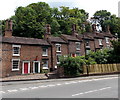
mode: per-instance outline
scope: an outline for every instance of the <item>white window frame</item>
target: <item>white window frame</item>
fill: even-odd
[[[109,43],[109,38],[107,37],[105,37],[106,43]]]
[[[56,60],[57,64],[60,64],[60,62],[58,62],[57,57],[57,55],[62,56],[61,54],[56,54]]]
[[[42,48],[42,53],[43,52],[44,52],[43,49],[46,49],[46,54],[41,53],[43,54],[41,55],[44,56],[48,56],[48,48]]]
[[[61,44],[56,44],[56,53],[57,52],[61,52]],[[60,51],[58,51],[58,49],[57,48],[60,47]]]
[[[21,45],[12,45],[13,51],[13,56],[20,56],[20,51]],[[19,49],[19,53],[18,54],[14,54],[14,47],[18,47]]]
[[[18,71],[19,69],[20,63],[20,59],[12,59],[12,71]],[[18,68],[17,69],[13,69],[13,61],[18,61]]]
[[[86,44],[86,48],[90,48],[90,41],[86,40],[88,41],[85,41],[85,44],[89,43],[88,44],[87,46]]]
[[[104,45],[102,43],[102,39],[98,39],[99,43],[99,45]]]
[[[76,50],[80,50],[80,42],[76,42],[75,45],[76,43]],[[79,45],[79,49],[78,46],[77,45]]]
[[[80,52],[77,52],[76,51],[76,56],[80,56],[81,56]],[[77,55],[78,53],[80,54],[78,55]]]
[[[89,54],[90,53],[90,49],[86,49],[85,53],[86,51],[86,54]]]
[[[48,66],[49,68],[48,61],[49,60],[45,60],[47,61],[47,66],[45,68],[43,65],[43,69],[49,69]],[[43,61],[45,61],[44,59]]]

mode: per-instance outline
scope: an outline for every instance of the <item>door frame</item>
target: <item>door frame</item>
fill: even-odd
[[[30,72],[30,61],[23,61],[22,68],[22,74],[26,74],[24,72],[24,63],[28,63],[28,75]]]
[[[40,61],[33,61],[33,73],[35,73],[35,62],[38,62],[38,73],[40,73]]]

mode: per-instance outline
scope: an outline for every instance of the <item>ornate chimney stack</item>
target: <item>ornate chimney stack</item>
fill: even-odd
[[[93,24],[92,27],[93,32],[96,32],[97,31],[96,26],[96,24]]]
[[[45,26],[46,31],[44,35],[44,38],[47,39],[51,34],[51,28],[49,24],[46,24],[46,28]]]
[[[106,32],[110,33],[110,27],[111,26],[107,25],[106,30]]]
[[[3,36],[8,37],[12,37],[12,24],[13,24],[12,20],[6,20],[5,35]]]

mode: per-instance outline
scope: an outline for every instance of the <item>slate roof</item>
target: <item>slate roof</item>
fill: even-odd
[[[48,38],[51,42],[56,42],[61,43],[65,43],[67,42],[62,39],[63,38],[58,37],[54,37],[52,36]]]
[[[23,44],[36,45],[45,45],[49,46],[50,45],[46,40],[42,39],[31,38],[19,37],[15,37],[11,36],[13,37],[2,37],[2,42],[5,43],[12,43],[13,44],[14,43],[19,44]]]
[[[94,39],[91,33],[86,33],[78,35],[83,39],[85,39],[94,40]]]
[[[70,35],[61,34],[63,35],[60,35],[64,37],[69,41],[82,41],[80,40],[74,36]]]
[[[112,39],[113,35],[111,33],[107,32],[103,32],[103,36],[106,37],[111,37]]]

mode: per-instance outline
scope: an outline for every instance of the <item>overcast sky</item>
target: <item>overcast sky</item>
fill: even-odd
[[[90,17],[98,10],[106,10],[112,13],[112,14],[116,14],[118,17],[118,3],[120,0],[1,0],[0,3],[0,20],[6,19],[10,17],[15,14],[14,12],[17,7],[22,6],[26,6],[31,3],[36,3],[42,1],[47,3],[52,7],[67,6],[71,8],[76,7],[80,8],[78,9],[83,9],[87,12],[89,13]]]

